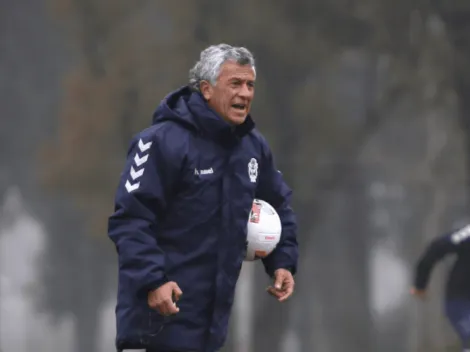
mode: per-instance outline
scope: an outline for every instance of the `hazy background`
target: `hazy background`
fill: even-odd
[[[469,221],[470,83],[470,6],[469,0],[244,0],[156,1],[146,0],[0,0],[0,352],[113,352],[115,327],[116,255],[106,233],[107,218],[112,212],[113,196],[131,136],[151,123],[151,114],[165,94],[187,83],[188,71],[206,46],[222,42],[249,47],[256,55],[258,79],[253,116],[274,150],[278,166],[295,192],[294,207],[299,216],[301,258],[295,297],[283,306],[266,295],[265,288],[269,282],[260,263],[247,263],[242,273],[226,352],[430,352],[457,351],[456,338],[442,314],[442,282],[451,260],[436,268],[427,302],[416,302],[408,296],[414,263],[427,241],[450,228]]]

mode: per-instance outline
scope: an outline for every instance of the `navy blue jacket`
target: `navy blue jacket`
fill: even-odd
[[[115,199],[115,211],[109,220],[109,236],[116,245],[119,261],[119,278],[117,314],[117,348],[140,348],[151,346],[163,351],[167,350],[212,352],[218,350],[225,341],[235,287],[246,251],[246,228],[252,202],[255,197],[265,200],[276,208],[281,218],[283,229],[280,243],[274,252],[262,261],[269,276],[278,268],[287,268],[295,273],[298,257],[295,215],[290,207],[291,191],[275,167],[269,147],[249,116],[241,126],[233,127],[222,120],[206,103],[200,94],[185,87],[165,97],[154,114],[153,125],[135,136],[132,141]],[[147,293],[168,281],[175,281],[184,292],[178,304],[180,312],[172,317],[163,317],[147,306]]]
[[[437,238],[429,244],[417,263],[416,270],[415,280],[414,284],[417,289],[426,289],[429,281],[432,270],[435,264],[446,256],[452,254],[456,255],[456,260],[449,274],[446,285],[446,299],[450,300],[455,299],[470,299],[470,225]]]

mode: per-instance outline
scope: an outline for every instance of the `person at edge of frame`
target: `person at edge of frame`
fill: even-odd
[[[470,224],[456,231],[452,231],[436,238],[429,243],[416,264],[414,286],[411,290],[411,294],[421,299],[426,298],[426,291],[432,270],[439,261],[449,255],[454,255],[456,260],[448,275],[445,292],[445,314],[451,325],[459,337],[462,345],[463,352],[470,352]]]

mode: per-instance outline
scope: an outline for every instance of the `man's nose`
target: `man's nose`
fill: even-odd
[[[247,84],[243,84],[240,90],[239,94],[241,97],[246,98],[248,99],[252,97],[254,92],[253,91],[253,87],[252,87]]]

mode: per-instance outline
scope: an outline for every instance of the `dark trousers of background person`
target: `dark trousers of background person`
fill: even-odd
[[[460,299],[454,299],[446,301],[445,305],[446,315],[452,326],[458,335],[460,339],[462,344],[462,348],[463,352],[470,352],[470,300]]]

